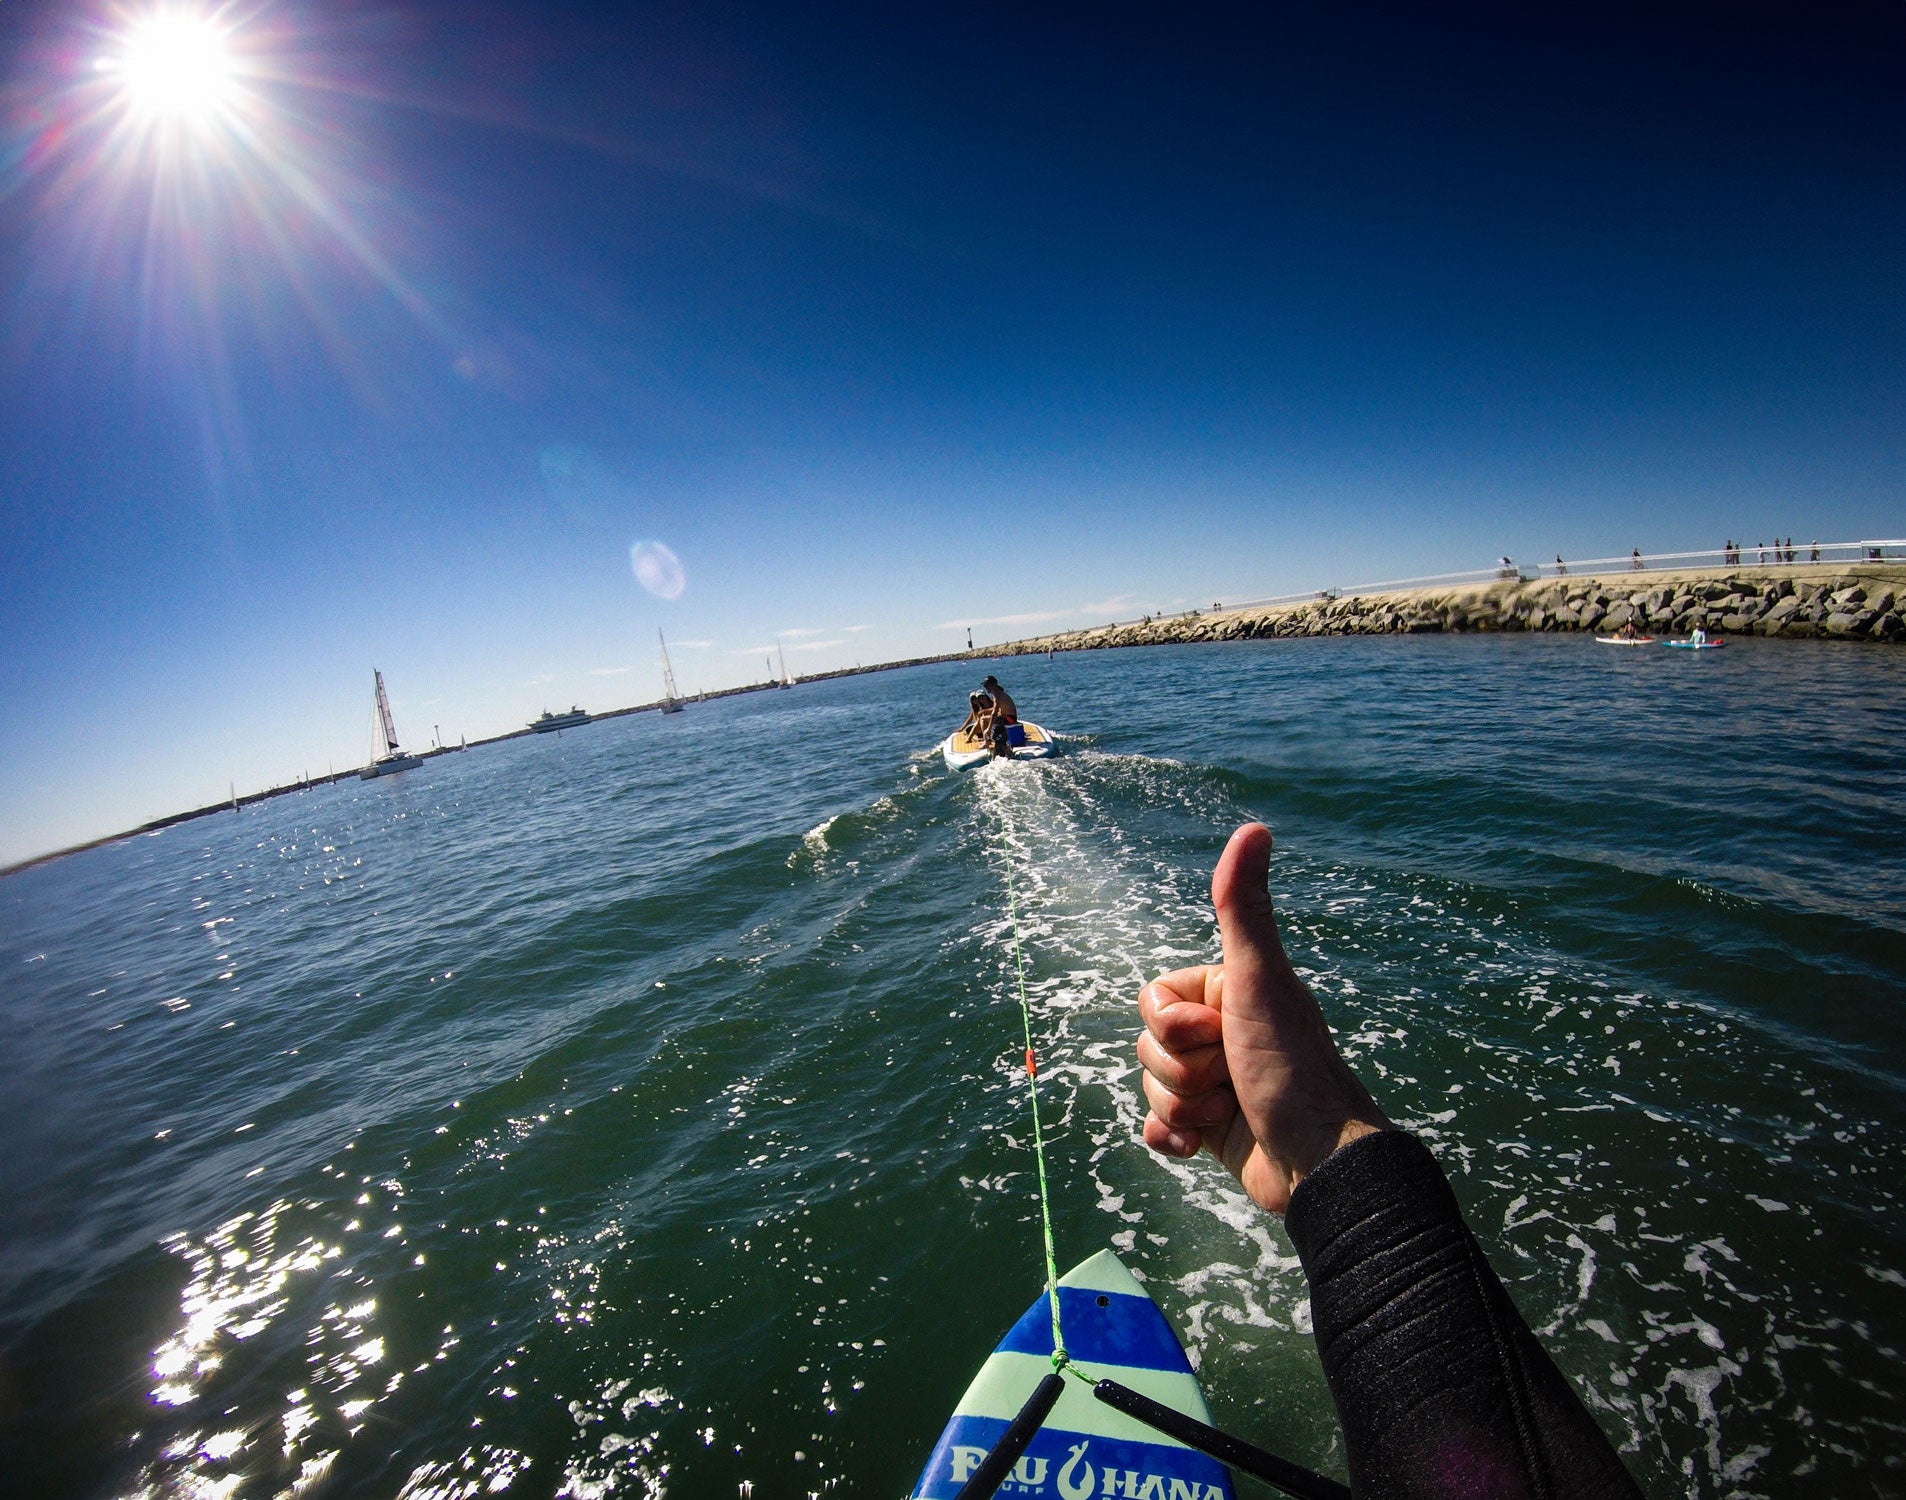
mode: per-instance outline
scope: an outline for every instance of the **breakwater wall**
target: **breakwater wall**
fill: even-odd
[[[1534,579],[1511,577],[1484,583],[1362,595],[1321,594],[1313,600],[1193,612],[1078,630],[1001,645],[981,654],[1000,655],[1157,644],[1302,636],[1575,630],[1610,635],[1629,622],[1651,634],[1685,636],[1698,626],[1711,634],[1906,643],[1906,563],[1881,562],[1847,565],[1743,567],[1720,571],[1651,572],[1641,571]]]

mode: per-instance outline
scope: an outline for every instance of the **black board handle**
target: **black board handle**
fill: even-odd
[[[1055,1371],[1044,1378],[1001,1437],[959,1490],[956,1500],[989,1500],[1010,1472],[1057,1401],[1064,1387],[1063,1377]]]
[[[1157,1402],[1111,1379],[1100,1379],[1093,1387],[1094,1395],[1105,1404],[1192,1447],[1257,1478],[1299,1500],[1351,1500],[1351,1490],[1336,1481],[1298,1466]]]

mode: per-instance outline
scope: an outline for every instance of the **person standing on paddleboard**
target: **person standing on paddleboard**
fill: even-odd
[[[1263,824],[1246,824],[1232,835],[1211,880],[1224,961],[1166,973],[1140,990],[1138,1053],[1148,1105],[1142,1138],[1154,1151],[1182,1159],[1209,1149],[1261,1209],[1283,1217],[1309,1282],[1314,1335],[1344,1435],[1352,1494],[1367,1497],[1550,1497],[1554,1500],[1639,1500],[1640,1491],[1583,1403],[1528,1328],[1464,1222],[1448,1183],[1426,1145],[1392,1123],[1337,1049],[1318,1003],[1285,954],[1267,887],[1272,837]]]

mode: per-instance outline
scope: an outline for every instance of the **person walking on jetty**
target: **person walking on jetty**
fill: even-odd
[[[1631,549],[1631,570],[1643,570],[1645,566],[1638,548]]]
[[[1209,1149],[1261,1210],[1283,1217],[1308,1279],[1314,1334],[1343,1433],[1352,1494],[1363,1497],[1549,1497],[1553,1500],[1639,1500],[1640,1492],[1585,1406],[1528,1328],[1465,1223],[1448,1183],[1426,1145],[1393,1124],[1337,1049],[1318,1003],[1284,952],[1267,885],[1272,836],[1262,823],[1236,829],[1213,872],[1212,887],[1223,961],[1169,972],[1140,989],[1138,1056],[1149,1113],[1142,1128],[1145,1144],[1163,1155],[1187,1159]]]

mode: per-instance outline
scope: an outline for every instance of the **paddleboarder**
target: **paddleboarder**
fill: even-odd
[[[1247,824],[1233,833],[1211,881],[1224,962],[1168,972],[1140,990],[1138,1053],[1150,1112],[1142,1130],[1148,1147],[1179,1159],[1211,1150],[1260,1208],[1283,1217],[1310,1284],[1313,1331],[1344,1435],[1352,1492],[1360,1496],[1545,1496],[1560,1500],[1638,1500],[1640,1493],[1592,1416],[1527,1327],[1465,1223],[1448,1183],[1427,1147],[1392,1123],[1337,1049],[1316,1000],[1283,950],[1267,886],[1272,837],[1262,824]]]

